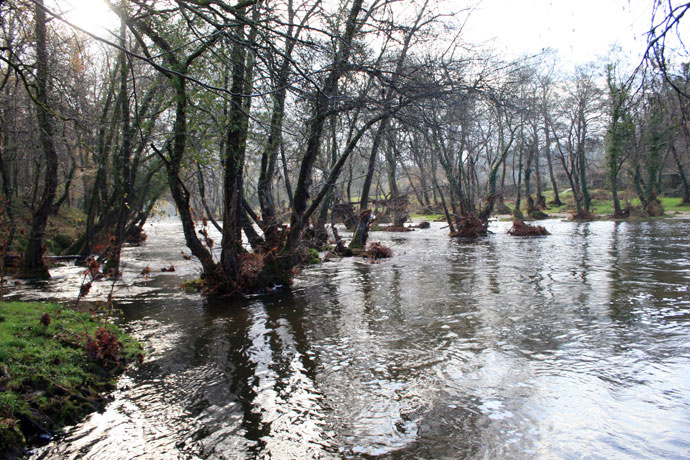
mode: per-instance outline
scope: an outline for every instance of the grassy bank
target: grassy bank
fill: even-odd
[[[603,218],[614,215],[614,206],[610,191],[602,189],[596,189],[589,191],[592,198],[592,213]],[[559,197],[563,204],[560,206],[549,205],[545,212],[548,214],[559,215],[575,213],[576,208],[574,198],[572,193],[569,189],[559,193]],[[665,211],[665,217],[671,217],[678,213],[684,214],[690,212],[690,206],[682,204],[682,199],[679,197],[672,197],[660,196],[659,198]],[[638,198],[633,196],[629,193],[620,193],[621,206],[625,207],[629,205],[633,207],[642,207]],[[444,221],[446,217],[442,214],[423,214],[414,212],[409,216],[413,219],[420,220]],[[543,192],[547,202],[553,201],[553,194],[551,190]],[[505,204],[512,208],[514,205],[514,197],[506,197]],[[526,200],[523,196],[522,210],[526,215]]]
[[[597,215],[604,216],[609,216],[614,214],[614,206],[610,191],[601,189],[595,189],[590,192],[592,199],[592,212]],[[686,212],[690,211],[690,206],[682,204],[682,199],[679,197],[669,197],[661,196],[659,197],[666,214],[672,215],[677,212]],[[561,207],[550,206],[546,212],[561,213],[575,212],[575,204],[572,192],[568,191],[559,194],[560,199],[564,203]],[[638,198],[625,193],[621,193],[620,198],[621,205],[624,209],[627,205],[634,207],[642,207]],[[548,203],[553,199],[553,195],[551,191],[547,191],[544,195]]]
[[[0,306],[0,458],[11,458],[21,454],[25,446],[37,444],[63,426],[75,423],[88,413],[102,408],[105,402],[103,394],[114,389],[115,377],[123,371],[127,363],[141,356],[141,348],[136,341],[111,324],[104,326],[104,321],[90,314],[77,312],[71,309],[43,303],[3,302]]]

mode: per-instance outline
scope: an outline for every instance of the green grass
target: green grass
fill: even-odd
[[[682,205],[682,198],[678,197],[661,197],[660,199],[664,208],[667,213],[672,212],[690,212],[690,205]]]
[[[610,216],[614,214],[614,206],[610,191],[605,189],[592,189],[590,193],[592,204],[592,213],[601,216]],[[560,206],[554,206],[548,203],[552,201],[554,196],[552,190],[545,190],[543,193],[548,205],[547,214],[562,214],[575,213],[575,204],[573,194],[569,189],[559,190],[559,198],[563,204]],[[664,208],[666,215],[672,215],[678,212],[690,212],[690,205],[681,205],[682,199],[678,197],[665,197],[663,196],[659,198]],[[622,208],[629,204],[634,207],[641,206],[639,199],[634,194],[629,191],[620,191],[619,196]],[[415,220],[444,221],[446,217],[442,214],[431,214],[411,213],[410,218]],[[515,197],[506,197],[506,204],[510,207],[514,206]],[[523,197],[521,209],[526,213],[526,208],[527,200]]]
[[[666,214],[672,214],[676,212],[690,211],[690,206],[681,204],[682,200],[680,197],[659,197]],[[600,215],[614,215],[614,207],[612,199],[604,200],[597,199],[592,200],[593,206],[593,212]],[[634,198],[628,201],[632,207],[640,207],[641,203],[638,198]],[[625,207],[628,202],[621,199],[621,207]]]
[[[424,220],[432,222],[441,221],[445,221],[445,215],[440,213],[421,214],[413,213],[409,215],[410,219],[420,220]]]
[[[609,216],[614,214],[614,206],[610,191],[603,189],[597,189],[589,191],[592,198],[592,213],[603,216]],[[571,191],[559,192],[559,198],[564,204],[558,207],[550,205],[546,213],[566,213],[575,211],[575,207],[573,195]],[[681,205],[682,199],[675,197],[661,197],[660,199],[667,215],[677,212],[686,212],[690,211],[690,206],[686,205]],[[641,204],[638,198],[627,195],[623,192],[618,195],[623,208],[629,203],[632,207],[639,207]],[[547,202],[553,201],[553,194],[551,190],[543,192]]]
[[[111,323],[106,326],[108,331],[115,333],[122,345],[120,351],[121,363],[91,360],[82,346],[88,333],[92,338],[96,329],[104,325],[103,321],[89,314],[51,304],[13,302],[0,304],[0,452],[20,449],[27,443],[32,443],[41,430],[53,432],[60,427],[77,421],[87,413],[97,409],[104,403],[100,393],[113,389],[115,376],[123,370],[125,363],[141,354],[141,346]],[[41,318],[45,313],[51,318],[48,326],[41,324]]]

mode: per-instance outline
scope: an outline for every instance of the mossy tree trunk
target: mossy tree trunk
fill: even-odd
[[[357,225],[351,241],[348,247],[351,249],[365,249],[368,238],[369,229],[371,225],[373,215],[371,210],[368,209],[361,211],[358,224]]]
[[[633,128],[630,115],[626,108],[628,101],[627,89],[614,80],[616,70],[611,66],[607,66],[607,84],[609,92],[609,114],[610,118],[605,139],[607,177],[611,190],[614,207],[614,216],[618,217],[623,216],[623,212],[618,194],[618,175],[626,159],[625,154],[625,147],[629,142],[633,133]]]

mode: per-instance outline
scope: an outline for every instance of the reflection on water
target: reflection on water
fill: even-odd
[[[126,327],[147,345],[146,363],[127,373],[107,410],[66,431],[62,437],[33,455],[40,459],[223,458],[517,458],[687,458],[690,452],[690,221],[645,223],[544,223],[553,235],[531,239],[506,236],[507,224],[493,224],[494,235],[478,241],[450,240],[439,226],[401,235],[374,233],[373,238],[393,247],[395,258],[375,265],[354,258],[307,268],[289,295],[249,299],[238,305],[182,294],[177,287],[183,277],[193,277],[199,267],[181,259],[182,236],[176,223],[164,222],[151,227],[145,247],[127,249],[127,272],[138,273],[142,267],[175,264],[175,274],[155,273],[151,279],[134,278],[116,290]],[[76,268],[58,269],[58,278],[36,288],[18,288],[16,297],[71,300],[79,274]]]

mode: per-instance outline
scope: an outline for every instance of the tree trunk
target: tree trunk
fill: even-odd
[[[178,210],[182,224],[186,243],[191,252],[201,263],[204,277],[212,277],[217,275],[217,267],[209,250],[205,248],[197,236],[194,222],[190,206],[190,196],[189,192],[181,181],[180,174],[187,141],[187,127],[186,120],[188,103],[186,89],[186,80],[178,76],[171,77],[175,93],[176,108],[173,129],[174,134],[172,144],[168,144],[170,156],[170,160],[165,160],[168,182],[172,196]],[[163,159],[162,154],[158,152]]]
[[[372,211],[367,209],[368,210],[363,210],[360,214],[359,222],[358,223],[349,246],[350,249],[359,249],[364,250],[366,247],[366,243],[368,239],[368,233],[372,220]]]
[[[243,29],[241,26],[237,33],[237,40],[233,48],[232,57],[232,77],[231,90],[232,96],[227,125],[226,150],[224,157],[224,200],[223,231],[221,253],[221,264],[230,290],[234,290],[240,284],[240,255],[243,251],[241,234],[242,226],[242,207],[243,179],[248,123],[248,115],[243,98],[248,75],[247,58],[244,44],[240,44],[244,38]]]
[[[525,194],[527,201],[527,213],[528,215],[534,211],[535,205],[534,199],[532,196],[531,189],[532,164],[534,156],[534,144],[528,146],[529,147],[526,160],[524,174]]]
[[[290,257],[298,247],[304,225],[304,214],[307,209],[312,170],[315,161],[319,154],[321,137],[331,101],[337,90],[337,84],[344,73],[352,51],[352,43],[359,28],[357,18],[362,9],[363,0],[354,0],[349,12],[346,24],[346,29],[335,56],[332,68],[326,79],[322,90],[317,92],[312,118],[309,124],[305,155],[302,161],[294,195],[289,233],[283,252]]]
[[[683,168],[682,163],[675,147],[675,145],[671,144],[671,152],[674,158],[681,179],[682,193],[682,204],[690,204],[690,188],[687,177]]]
[[[292,53],[298,36],[302,28],[303,24],[298,27],[295,33],[291,18],[287,33],[283,59],[274,86],[278,89],[273,96],[273,108],[270,123],[269,134],[266,145],[262,153],[257,189],[260,207],[264,224],[264,233],[270,233],[276,231],[278,223],[276,221],[275,205],[272,193],[272,183],[275,172],[279,148],[282,152],[282,127],[285,111],[285,103],[287,92]],[[282,158],[285,174],[285,182],[289,197],[292,198],[285,160],[284,153]],[[273,239],[270,234],[265,239]]]
[[[56,193],[57,185],[58,158],[53,139],[54,132],[52,115],[49,108],[48,93],[48,60],[46,40],[46,15],[43,9],[43,0],[36,0],[35,14],[36,58],[36,94],[39,137],[46,162],[46,167],[44,185],[41,201],[34,213],[22,271],[22,275],[26,277],[48,278],[50,275],[43,261],[43,240],[48,219]]]
[[[535,165],[534,172],[535,170],[536,188],[536,207],[538,210],[542,210],[546,207],[543,204],[545,201],[543,194],[543,189],[541,173],[540,162],[540,153],[538,144],[535,144]]]
[[[361,212],[368,208],[369,201],[369,197],[371,185],[373,180],[378,152],[385,130],[387,130],[389,119],[387,118],[381,121],[372,141],[372,146],[368,162],[367,172],[363,183],[359,206]]]
[[[516,197],[515,206],[513,210],[513,216],[517,218],[522,219],[523,217],[521,209],[521,192],[522,186],[523,164],[523,146],[521,145],[519,150],[518,165],[517,171],[518,175],[516,184]]]
[[[116,181],[117,186],[114,196],[118,207],[116,220],[115,241],[109,251],[104,271],[113,278],[120,278],[120,259],[122,247],[124,243],[126,225],[129,215],[132,184],[131,183],[131,144],[132,134],[130,126],[130,118],[127,58],[123,50],[120,54],[120,114],[122,126],[122,143],[116,169],[117,176]],[[125,14],[126,2],[120,8],[121,15],[120,38],[120,45],[124,50],[126,47],[126,18]]]
[[[402,227],[407,220],[409,215],[408,211],[409,199],[406,195],[401,195],[397,185],[397,160],[394,147],[390,144],[385,150],[384,148],[387,167],[387,177],[390,194],[390,201],[393,209],[393,227]],[[395,141],[389,143],[393,144]]]
[[[614,205],[614,216],[619,217],[623,215],[623,213],[618,195],[618,191],[617,178],[614,177],[610,185],[611,189],[612,197]]]
[[[563,206],[559,196],[557,181],[554,173],[553,166],[551,151],[550,147],[551,145],[550,132],[548,125],[548,119],[544,115],[545,148],[545,155],[547,159],[547,163],[549,172],[549,176],[551,183],[554,197],[551,203],[555,206]]]
[[[4,266],[4,255],[11,252],[16,230],[16,224],[13,209],[13,195],[11,185],[11,179],[9,176],[9,172],[4,162],[5,150],[7,144],[6,137],[3,133],[0,137],[0,176],[2,179],[3,205],[6,216],[6,226],[5,224],[6,233],[0,236],[4,239],[0,244],[0,271]],[[0,120],[0,131],[4,133],[5,120],[3,116]],[[0,293],[2,287],[0,285]],[[3,281],[0,278],[0,283]]]

